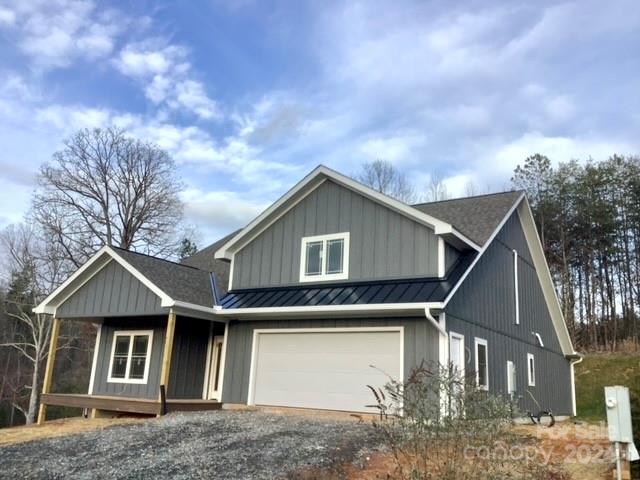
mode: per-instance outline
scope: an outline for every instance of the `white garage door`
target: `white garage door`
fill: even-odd
[[[380,371],[386,372],[395,379],[402,379],[402,331],[397,329],[365,330],[361,329],[297,331],[298,330],[256,332],[253,358],[252,387],[249,398],[251,404],[353,411],[369,411],[365,406],[376,402],[366,385],[383,386],[389,378]]]

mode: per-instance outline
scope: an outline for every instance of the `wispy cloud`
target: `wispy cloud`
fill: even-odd
[[[188,60],[188,52],[185,47],[177,45],[166,45],[162,39],[151,39],[141,42],[127,45],[114,60],[115,67],[122,73],[135,79],[143,85],[146,97],[156,105],[163,105],[175,110],[184,110],[206,120],[221,118],[221,113],[216,101],[209,97],[202,82],[193,78],[194,74],[192,67]]]

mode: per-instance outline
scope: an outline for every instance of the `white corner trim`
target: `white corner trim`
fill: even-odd
[[[345,333],[360,332],[364,333],[369,332],[399,332],[400,351],[399,366],[399,383],[404,381],[404,326],[386,326],[384,327],[329,327],[325,328],[321,327],[307,328],[276,328],[254,329],[253,333],[248,392],[247,399],[247,405],[255,405],[255,397],[256,367],[259,351],[259,345],[258,336],[264,334],[310,333]]]
[[[338,184],[357,192],[370,199],[433,229],[436,235],[451,233],[473,248],[480,249],[477,245],[459,232],[454,229],[451,224],[442,221],[424,213],[406,204],[383,194],[321,164],[311,172],[251,222],[240,232],[219,249],[215,254],[215,258],[219,259],[223,258],[231,259],[232,253],[240,249],[239,243],[251,234],[258,234],[270,225],[281,216],[275,216],[263,229],[256,229],[263,221],[272,215],[300,191],[313,183],[310,192],[327,178]],[[293,204],[287,210],[299,202],[301,197]],[[251,240],[244,240],[243,245]]]
[[[515,324],[518,325],[520,324],[520,317],[519,294],[519,284],[518,263],[519,259],[518,258],[518,252],[514,248],[513,253],[514,277],[514,289],[515,311]]]
[[[535,356],[531,353],[527,353],[527,374],[528,386],[533,387],[536,385],[535,361]],[[533,372],[530,370],[533,365]]]
[[[153,330],[119,330],[113,332],[113,335],[109,365],[108,376],[107,383],[146,384],[148,380],[149,366],[150,368],[153,339]],[[133,347],[133,336],[148,336],[150,340],[148,340],[144,374],[142,379],[129,379]],[[117,336],[129,336],[130,338],[125,377],[123,378],[116,378],[112,377],[112,370]]]
[[[446,274],[446,256],[445,251],[446,251],[444,238],[438,236],[438,277],[443,278]]]
[[[487,340],[479,337],[475,337],[474,340],[475,373],[476,383],[479,389],[485,390],[489,391],[489,353]],[[480,387],[479,378],[479,369],[478,346],[482,344],[485,348],[486,360],[486,370],[485,374],[486,378],[486,385]]]
[[[307,282],[341,280],[345,280],[349,278],[349,260],[350,232],[341,232],[339,233],[303,237],[301,240],[299,280],[302,283]],[[306,275],[306,244],[315,242],[323,242],[322,253],[322,272],[318,275]],[[327,273],[328,255],[328,242],[334,240],[343,240],[343,271],[339,273]]]
[[[89,386],[88,389],[88,394],[91,395],[93,394],[95,379],[98,358],[99,356],[99,348],[100,344],[103,325],[100,323],[97,328],[96,337],[93,355]]]

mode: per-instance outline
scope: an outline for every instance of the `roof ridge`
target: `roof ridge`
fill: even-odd
[[[200,271],[206,272],[208,271],[189,265],[158,257],[140,252],[135,251],[126,249],[121,247],[110,245],[111,248],[122,251],[130,253],[137,255],[146,257],[161,261],[175,265]],[[212,273],[211,271],[207,273]]]
[[[436,204],[441,203],[471,199],[483,197],[502,195],[510,193],[515,193],[524,192],[524,190],[505,190],[505,191],[486,193],[488,194],[481,194],[462,197],[451,198],[442,200],[412,204],[409,206],[413,207]]]

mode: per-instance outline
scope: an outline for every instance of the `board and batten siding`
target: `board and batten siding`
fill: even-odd
[[[193,399],[202,397],[211,322],[202,320],[178,316],[176,323],[168,393],[166,397],[180,399]],[[224,334],[224,324],[217,323],[220,334]]]
[[[349,280],[359,280],[419,276],[437,276],[437,237],[432,229],[416,222],[349,189],[327,180],[235,254],[233,269],[233,289],[299,284],[301,238],[310,236],[346,232],[350,232],[349,271]]]
[[[522,228],[518,212],[514,212],[448,304],[446,310],[447,330],[464,335],[467,354],[467,368],[475,369],[474,337],[486,339],[488,343],[489,369],[489,385],[491,392],[506,393],[506,361],[511,360],[516,364],[517,396],[521,397],[520,408],[533,411],[538,409],[527,390],[533,395],[543,408],[551,409],[556,414],[567,415],[572,413],[570,362],[563,355]],[[535,355],[536,382],[535,388],[527,385],[527,352]],[[518,253],[519,324],[515,323],[515,295],[514,248]],[[541,348],[532,332],[539,332],[544,344]]]
[[[133,317],[131,318],[117,318],[105,319],[102,325],[98,355],[94,380],[93,395],[134,397],[139,398],[158,398],[159,392],[159,381],[167,319],[166,317]],[[115,332],[126,330],[153,330],[153,338],[147,383],[143,384],[113,383],[108,382],[110,359]]]
[[[150,315],[163,313],[160,298],[137,279],[117,262],[112,260],[101,269],[86,283],[57,308],[55,315],[59,318],[98,317],[114,317],[134,315]]]
[[[228,326],[227,353],[225,365],[223,395],[222,401],[226,403],[247,404],[254,329],[311,328],[351,328],[400,326],[404,327],[404,374],[406,379],[414,368],[418,366],[424,361],[426,365],[432,364],[438,361],[439,333],[423,316],[413,318],[359,319],[315,319],[291,320],[231,321]]]

